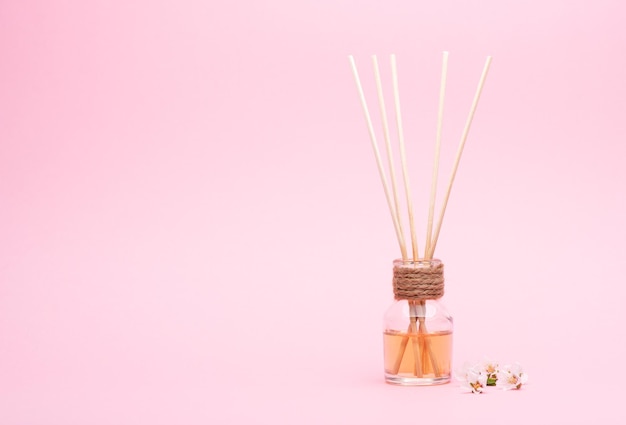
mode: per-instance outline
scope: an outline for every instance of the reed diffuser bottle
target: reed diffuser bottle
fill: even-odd
[[[381,181],[399,245],[402,259],[393,262],[393,288],[395,301],[384,316],[384,366],[386,382],[401,385],[431,385],[449,382],[451,377],[452,337],[452,319],[440,302],[444,289],[443,263],[433,257],[453,184],[472,121],[491,61],[491,57],[487,57],[461,137],[436,226],[434,221],[442,128],[443,111],[448,59],[448,53],[444,52],[443,56],[434,160],[423,258],[419,253],[411,198],[400,107],[397,68],[395,55],[391,55],[390,60],[394,103],[397,127],[397,134],[404,186],[405,202],[409,219],[412,255],[409,259],[401,218],[401,208],[394,168],[393,152],[378,61],[375,55],[372,60],[391,185],[389,185],[379,150],[376,136],[354,58],[349,57],[365,118]]]
[[[452,318],[438,300],[443,296],[444,287],[443,265],[439,259],[409,261],[399,259],[393,262],[393,288],[395,300],[384,316],[384,357],[385,379],[387,383],[403,385],[430,385],[448,383],[451,378],[452,334],[453,329]]]

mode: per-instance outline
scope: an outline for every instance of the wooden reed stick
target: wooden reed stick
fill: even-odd
[[[430,339],[427,337],[428,333],[425,322],[425,301],[408,301],[410,314],[410,323],[407,331],[407,335],[401,340],[399,352],[394,363],[394,367],[392,371],[394,375],[398,374],[403,359],[406,354],[406,349],[410,338],[411,339],[414,358],[415,363],[414,368],[414,374],[419,378],[423,377],[424,369],[426,363],[427,353],[432,365],[435,377],[439,377],[441,373],[433,351]],[[421,313],[418,313],[417,305],[419,304]],[[410,334],[417,335],[417,337],[409,336]]]
[[[492,57],[488,56],[486,60],[470,110],[461,138],[457,151],[453,167],[447,189],[440,213],[438,222],[431,246],[427,254],[431,259],[434,254],[446,209],[449,199],[451,191],[464,147],[471,125],[480,97],[488,72],[491,63]]]
[[[425,347],[427,339],[424,336],[428,333],[424,328],[420,330],[420,326],[423,326],[423,317],[419,327],[417,324],[418,321],[416,317],[415,306],[415,301],[409,301],[411,315],[411,319],[407,331],[407,335],[401,340],[399,352],[394,363],[392,374],[397,375],[400,369],[402,361],[404,358],[409,340],[412,340],[414,359],[414,375],[422,379],[424,370],[422,365],[426,364],[425,354],[428,349],[431,361],[435,358],[431,349]],[[440,377],[436,360],[433,364],[433,370],[437,371],[435,375]]]
[[[432,259],[431,248],[432,243],[433,221],[436,198],[439,164],[441,140],[443,117],[445,93],[447,76],[448,56],[448,51],[443,51],[443,59],[440,85],[439,100],[438,115],[436,136],[435,151],[430,197],[426,236],[425,259]]]
[[[404,187],[408,210],[412,246],[413,262],[417,261],[419,257],[410,190],[406,159],[406,155],[399,97],[399,89],[396,57],[392,53],[391,60],[392,78],[396,118],[402,165]],[[428,351],[436,377],[440,376],[436,360],[432,353],[431,341],[424,336],[428,334],[423,315],[418,318],[416,302],[410,302],[410,321],[409,332],[417,336],[411,337],[414,360],[414,374],[421,379],[424,372],[426,352]],[[408,334],[401,342],[401,346],[395,364],[398,368],[394,368],[396,374],[406,351],[409,338]],[[383,99],[377,60],[374,55],[374,68],[378,89],[379,99]],[[385,129],[385,134],[388,135],[388,128],[385,115],[383,119],[383,125]],[[424,302],[420,302],[421,312],[425,311]],[[384,102],[381,100],[380,108],[384,110]],[[399,209],[396,202],[396,210],[399,215]],[[447,51],[445,54],[447,60]]]
[[[386,106],[384,100],[384,96],[377,57],[373,54],[372,61],[376,85],[384,137],[387,155],[390,177],[396,217],[400,234],[404,235],[398,198],[397,189],[396,176],[390,137]],[[403,260],[407,259],[406,249],[402,253]]]
[[[387,180],[384,172],[376,138],[363,90],[353,56],[350,55],[349,57],[355,81],[366,120],[368,130],[372,146],[375,156],[378,170],[388,206],[392,219],[397,238],[403,258],[406,258],[406,246],[402,232],[400,231],[399,224],[397,220],[397,215],[392,204],[387,183]]]
[[[422,378],[424,369],[424,363],[420,357],[420,340],[419,336],[422,333],[417,325],[416,315],[416,306],[414,301],[409,301],[410,315],[410,327],[412,335],[418,335],[411,337],[413,354],[414,356],[414,373],[418,378]],[[401,359],[404,356],[399,356]]]
[[[414,323],[410,323],[407,330],[407,335],[402,338],[400,345],[399,353],[395,360],[393,369],[392,370],[392,375],[398,375],[401,365],[403,359],[405,354],[407,345],[408,345],[409,339],[408,335],[412,333],[414,327]]]
[[[410,231],[412,248],[412,253],[413,261],[417,261],[419,257],[417,240],[414,219],[412,200],[409,181],[409,177],[407,167],[403,128],[400,104],[398,80],[396,57],[393,53],[391,59],[392,78],[394,99],[394,103],[396,114],[396,120],[402,165],[403,179],[406,201],[408,210]]]
[[[422,349],[424,357],[427,352],[432,365],[435,377],[439,377],[441,375],[439,367],[435,356],[432,347],[431,340],[425,336],[423,337],[424,345]],[[419,303],[422,313],[418,317],[421,333],[428,335],[425,322],[425,309],[426,311],[425,301],[421,300]],[[422,364],[426,364],[426,360],[422,360]]]

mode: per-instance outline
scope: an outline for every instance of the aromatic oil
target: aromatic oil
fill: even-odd
[[[384,331],[384,357],[385,375],[388,382],[400,384],[429,384],[444,383],[450,381],[451,371],[452,332],[448,331],[428,333],[412,333],[397,331]],[[419,357],[418,362],[414,361],[416,353]],[[421,369],[416,371],[418,364]]]

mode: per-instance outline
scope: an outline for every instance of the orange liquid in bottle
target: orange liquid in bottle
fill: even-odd
[[[452,332],[414,333],[391,331],[384,331],[384,364],[387,377],[394,376],[399,377],[432,379],[444,383],[450,380],[452,346]],[[421,374],[416,369],[415,355],[419,356],[419,365],[421,365]],[[435,365],[438,370],[435,374]]]

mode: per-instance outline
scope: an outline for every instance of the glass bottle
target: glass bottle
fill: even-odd
[[[443,264],[437,259],[428,260],[394,260],[394,292],[395,300],[384,316],[384,355],[385,379],[387,383],[402,385],[432,385],[450,382],[451,376],[452,340],[453,322],[451,317],[439,300],[443,294]]]

